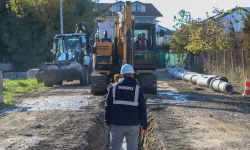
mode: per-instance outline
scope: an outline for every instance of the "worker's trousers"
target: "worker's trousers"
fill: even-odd
[[[127,150],[138,150],[138,141],[140,129],[140,127],[139,125],[135,126],[123,126],[113,125],[111,126],[110,139],[109,150],[120,150],[123,143],[124,136],[126,139]]]

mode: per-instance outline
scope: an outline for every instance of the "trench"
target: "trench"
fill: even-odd
[[[147,113],[151,115],[148,115],[148,132],[146,135],[142,136],[139,137],[138,144],[138,150],[164,150],[163,145],[161,142],[161,141],[158,136],[157,125],[155,120],[153,116],[153,115],[150,114],[150,112]],[[106,137],[105,143],[107,150],[108,150],[109,140],[109,132],[105,126],[105,122],[103,121],[105,119],[99,118],[103,120],[99,120],[98,118],[98,124],[104,124],[101,126],[95,126],[94,124],[93,128],[99,127],[99,130],[103,130],[102,133],[103,134],[102,137]],[[103,100],[103,104],[102,102],[101,107],[105,108],[104,107],[105,103]],[[124,147],[120,149],[122,150],[126,150],[126,147],[123,146]],[[96,136],[94,133],[92,136]],[[104,129],[103,127],[104,125]]]
[[[161,141],[158,136],[157,125],[155,120],[153,116],[151,115],[149,115],[148,118],[148,133],[145,135],[140,137],[139,146],[139,150],[163,150],[164,148],[162,143],[161,142]]]

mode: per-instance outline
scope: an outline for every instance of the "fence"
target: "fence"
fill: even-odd
[[[242,85],[245,83],[245,78],[246,74],[250,74],[250,51],[243,51],[240,49],[232,49],[234,50],[230,50],[219,52],[211,52],[202,54],[202,59],[205,61],[204,66],[205,72],[211,73],[212,74],[216,74],[226,76],[233,82]]]
[[[168,52],[159,51],[157,54],[157,67],[160,68],[164,68],[168,66],[181,66],[185,67],[185,64],[183,63],[186,58],[186,55],[180,58],[178,58],[177,54],[168,53]]]

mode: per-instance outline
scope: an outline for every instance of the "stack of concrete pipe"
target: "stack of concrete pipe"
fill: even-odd
[[[189,82],[193,84],[196,84],[201,87],[204,87],[213,89],[215,91],[226,93],[233,93],[234,90],[232,85],[226,77],[214,75],[210,75],[202,74],[194,72],[191,72],[180,67],[167,67],[166,70],[172,77],[178,80],[183,80],[187,82]]]
[[[167,67],[166,70],[172,77],[178,80],[182,80],[184,72],[187,71],[183,68],[179,67],[173,67],[175,68],[171,67]]]

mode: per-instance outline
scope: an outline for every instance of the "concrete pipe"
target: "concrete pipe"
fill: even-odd
[[[225,82],[229,82],[228,78],[223,76],[218,76],[215,78]]]
[[[216,91],[222,92],[225,93],[229,93],[229,94],[233,93],[234,89],[232,85],[233,84],[227,83],[229,82],[222,81],[218,79],[214,78],[216,79],[213,79],[210,83],[210,88]]]
[[[174,77],[175,79],[182,80],[184,73],[182,72],[175,72]]]
[[[214,77],[208,76],[204,76],[200,77],[197,81],[197,85],[203,87],[210,87],[210,83],[213,78],[214,80]]]
[[[171,69],[169,72],[169,73],[173,78],[176,71],[177,73],[177,70],[175,69]]]
[[[174,76],[174,72],[178,71],[177,70],[173,68],[167,67],[166,70],[172,77]]]
[[[197,84],[197,80],[202,77],[201,75],[193,74],[193,76],[191,76],[190,82],[193,84]]]
[[[184,72],[187,71],[183,68],[179,67],[174,67],[180,72]]]
[[[187,82],[190,82],[191,81],[191,77],[195,74],[194,73],[190,73],[186,72],[183,76],[183,80]]]

